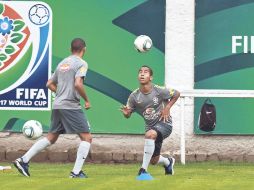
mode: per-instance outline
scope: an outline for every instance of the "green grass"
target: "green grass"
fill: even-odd
[[[73,164],[42,164],[32,163],[30,168],[31,178],[22,177],[15,169],[9,172],[4,172],[0,171],[0,190],[30,190],[34,189],[39,190],[107,190],[163,190],[192,190],[196,189],[215,190],[230,190],[235,189],[240,190],[253,189],[254,185],[254,164],[238,163],[196,163],[184,165],[176,164],[174,176],[165,176],[163,168],[159,166],[150,166],[149,170],[155,179],[152,181],[136,181],[135,176],[139,168],[139,164],[129,164],[125,165],[119,164],[88,164],[85,166],[85,170],[89,177],[88,179],[69,179],[68,176]],[[0,165],[6,165],[9,163],[0,163]]]

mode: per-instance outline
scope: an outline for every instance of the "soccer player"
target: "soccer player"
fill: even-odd
[[[146,179],[152,179],[152,177],[147,171],[149,163],[154,164],[154,165],[160,163],[164,165],[166,175],[173,175],[174,173],[173,167],[175,160],[173,157],[167,158],[163,157],[160,153],[163,140],[171,134],[172,130],[172,120],[170,114],[170,110],[173,105],[177,100],[181,94],[176,90],[171,88],[169,89],[152,84],[153,76],[153,72],[151,68],[144,65],[139,69],[138,78],[140,84],[139,88],[132,92],[127,101],[127,105],[122,107],[121,110],[123,114],[128,119],[135,110],[144,118],[146,126],[144,151],[142,167],[139,170],[137,179],[141,179],[143,175],[146,176]]]
[[[47,137],[43,138],[38,141],[21,157],[14,161],[14,165],[20,173],[27,177],[30,176],[28,168],[30,159],[45,148],[55,143],[60,134],[66,133],[71,134],[78,134],[81,140],[80,144],[77,151],[77,155],[74,167],[70,174],[69,178],[87,178],[87,175],[82,171],[82,167],[89,152],[92,137],[90,133],[90,126],[81,108],[80,101],[81,96],[85,102],[84,109],[90,109],[90,103],[86,94],[83,83],[88,69],[88,65],[82,58],[86,50],[86,44],[84,40],[76,37],[71,43],[71,50],[72,54],[68,57],[62,60],[58,65],[55,72],[46,84],[49,89],[56,94],[51,115],[51,126]]]

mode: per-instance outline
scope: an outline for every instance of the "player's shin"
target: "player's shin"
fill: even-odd
[[[39,140],[28,150],[28,153],[27,151],[23,157],[22,155],[22,159],[24,163],[28,163],[32,157],[33,157],[44,149],[50,145],[51,145],[50,141],[46,138],[43,138]]]
[[[164,157],[161,155],[160,154],[159,159],[157,163],[158,164],[163,164],[164,166],[168,166],[170,164],[169,159]]]
[[[144,152],[143,158],[142,169],[143,167],[146,171],[147,169],[149,164],[152,157],[153,151],[154,153],[155,145],[155,141],[152,139],[145,139]]]
[[[78,174],[81,170],[85,160],[89,152],[90,148],[90,143],[86,141],[81,141],[81,142],[78,149],[77,154],[77,156],[73,170],[72,170],[74,174]]]

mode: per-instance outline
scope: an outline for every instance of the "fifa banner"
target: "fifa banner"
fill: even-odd
[[[240,90],[254,90],[254,26],[252,20],[254,17],[254,0],[234,1],[236,0],[196,0],[195,21],[195,89],[217,89]],[[212,103],[216,109],[216,124],[214,130],[201,131],[198,121],[201,108],[205,101],[205,98],[195,98],[195,126],[194,130],[196,134],[219,134],[250,135],[254,134],[254,99],[248,98],[211,98]]]
[[[50,109],[50,99],[49,92],[45,86],[45,84],[49,76],[51,55],[51,29],[52,19],[50,8],[45,4],[40,4],[37,2],[9,2],[7,3],[0,3],[0,77],[0,109],[9,110],[46,110]],[[35,14],[38,12],[43,12],[42,18]]]
[[[43,126],[44,131],[49,130],[51,110],[51,94],[46,87],[46,82],[60,61],[70,55],[70,42],[78,36],[86,40],[87,48],[84,59],[89,65],[87,76],[85,80],[85,89],[88,95],[92,108],[84,111],[90,123],[92,133],[105,133],[140,134],[144,133],[144,122],[141,116],[135,112],[130,119],[125,119],[119,109],[121,105],[125,104],[130,93],[139,87],[137,77],[139,68],[143,65],[148,65],[154,69],[154,83],[164,86],[164,62],[165,40],[165,0],[137,0],[133,1],[119,0],[74,0],[46,0],[41,2],[31,1],[0,1],[0,36],[1,40],[0,65],[0,130],[20,132],[24,123],[29,120],[38,120]],[[145,53],[139,53],[134,47],[134,41],[138,35],[148,35],[154,43],[152,49]]]

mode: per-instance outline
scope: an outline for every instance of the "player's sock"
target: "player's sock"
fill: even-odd
[[[155,140],[151,139],[145,139],[144,152],[143,158],[142,169],[143,167],[146,171],[147,169],[149,164],[155,148]]]
[[[163,164],[164,166],[168,166],[170,164],[169,159],[164,157],[161,155],[160,156],[157,164]]]
[[[74,174],[78,174],[81,170],[85,160],[89,152],[90,147],[90,143],[85,141],[81,141],[81,142],[78,149],[77,154],[77,156],[74,167],[72,171]]]
[[[24,163],[28,163],[29,162],[31,158],[44,149],[50,145],[51,145],[50,141],[46,138],[42,138],[44,139],[41,139],[34,144],[25,154],[26,155],[22,156],[22,159]]]

